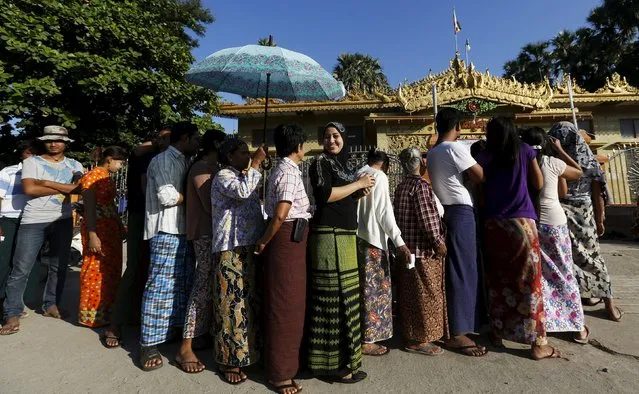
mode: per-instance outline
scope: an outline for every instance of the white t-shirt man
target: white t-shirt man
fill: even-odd
[[[566,171],[567,165],[564,161],[554,157],[543,156],[541,162],[541,168],[544,180],[544,185],[541,191],[540,200],[540,218],[539,222],[542,224],[555,226],[567,224],[567,219],[565,213],[560,203],[558,193],[558,179]]]
[[[428,151],[427,160],[428,173],[436,196],[444,206],[449,205],[463,205],[474,206],[470,193],[463,183],[463,172],[476,164],[476,162],[471,155],[468,147],[458,142],[454,142],[444,141]]]

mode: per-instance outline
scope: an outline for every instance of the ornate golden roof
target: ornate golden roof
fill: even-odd
[[[518,82],[514,79],[505,79],[476,71],[472,63],[467,68],[462,60],[457,57],[450,62],[450,67],[443,72],[408,85],[399,86],[398,97],[406,112],[412,112],[433,108],[432,84],[436,84],[438,105],[443,105],[468,98],[477,98],[509,105],[514,105],[534,109],[547,108],[553,96],[553,91],[547,78],[542,84],[530,84]]]
[[[625,77],[622,78],[619,73],[614,72],[611,78],[606,78],[606,84],[601,88],[594,93],[601,94],[607,93],[622,94],[635,94],[639,93],[639,89],[630,85],[627,81]]]
[[[569,100],[567,79],[551,87],[547,78],[543,83],[522,83],[512,79],[493,76],[487,71],[483,73],[476,71],[472,63],[467,67],[462,60],[457,57],[451,60],[449,69],[435,75],[430,75],[423,79],[409,84],[403,84],[396,90],[368,94],[349,92],[345,98],[339,101],[295,102],[284,102],[280,100],[269,100],[269,113],[330,112],[369,111],[398,111],[412,113],[433,108],[432,85],[437,85],[438,105],[444,105],[458,102],[466,99],[475,98],[503,105],[509,105],[526,108],[539,114],[546,110],[558,107],[567,107]],[[572,81],[573,96],[575,104],[631,101],[639,102],[639,89],[630,85],[625,79],[616,73],[606,80],[605,86],[593,93],[587,91]],[[246,104],[220,103],[220,115],[233,117],[256,116],[264,113],[264,99],[247,99]]]

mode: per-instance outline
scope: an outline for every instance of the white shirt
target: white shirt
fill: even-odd
[[[370,194],[360,199],[358,203],[358,225],[357,236],[375,247],[387,251],[388,249],[387,240],[389,237],[397,248],[406,245],[401,236],[401,232],[396,223],[393,207],[390,196],[388,177],[381,171],[366,165],[357,172],[358,176],[364,173],[372,175],[375,180],[375,184]]]
[[[541,163],[541,168],[544,180],[544,185],[541,191],[540,198],[540,218],[539,222],[542,224],[555,226],[567,224],[567,218],[559,200],[558,191],[558,179],[566,170],[567,164],[558,158],[553,157],[543,156]]]
[[[146,204],[144,237],[146,241],[161,232],[171,234],[182,235],[186,234],[186,214],[184,204],[177,205],[180,194],[184,195],[184,186],[187,173],[187,161],[184,155],[171,145],[169,148],[152,159],[147,170],[147,181],[145,197]]]
[[[463,183],[463,172],[477,163],[471,155],[468,147],[458,142],[443,142],[428,151],[427,162],[429,177],[431,181],[433,189],[437,197],[444,206],[449,205],[463,205],[474,206],[470,193]]]
[[[20,162],[19,164],[6,167],[0,170],[0,217],[15,218],[19,218],[27,202],[30,198],[24,194],[22,186],[22,165]]]

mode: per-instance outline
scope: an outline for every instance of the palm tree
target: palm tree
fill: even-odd
[[[338,56],[337,63],[333,70],[334,77],[343,83],[347,91],[354,93],[358,93],[371,94],[375,92],[382,92],[390,90],[390,86],[381,66],[378,59],[372,57],[361,53],[345,53]]]
[[[510,77],[515,77],[518,81],[530,83],[543,81],[545,77],[554,78],[552,54],[550,50],[550,42],[546,41],[545,42],[531,43],[524,46],[516,59],[507,62],[504,66],[505,76]]]
[[[258,41],[258,45],[262,46],[266,46],[277,47],[277,44],[272,40],[272,36],[268,36],[270,37],[260,38]]]
[[[553,49],[552,53],[553,69],[553,74],[556,78],[563,73],[573,73],[576,66],[577,54],[576,52],[575,54],[577,37],[574,32],[566,31],[562,31],[554,38],[551,41]]]

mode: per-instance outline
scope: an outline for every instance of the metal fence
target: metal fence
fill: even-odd
[[[347,161],[347,167],[350,172],[355,172],[367,164],[367,155],[372,146],[355,146],[350,148],[349,155]],[[394,190],[400,182],[403,174],[399,160],[397,156],[393,154],[387,153],[390,161],[387,175],[389,179],[389,184],[391,199],[394,197]],[[315,157],[308,157],[299,164],[305,188],[310,200],[312,206],[314,202],[309,172],[310,167]],[[268,170],[264,170],[264,174],[260,188],[260,195],[265,199],[265,186],[272,171],[280,160],[279,158],[271,157],[272,166]]]
[[[609,161],[606,165],[606,172],[608,187],[610,194],[610,203],[616,205],[623,205],[636,204],[639,200],[639,148],[630,148],[617,151],[613,151],[613,155],[609,156]]]
[[[128,167],[124,165],[120,171],[111,175],[116,185],[116,202],[123,224],[127,223],[127,214],[128,196],[127,183]],[[367,163],[367,155],[372,146],[356,146],[350,148],[347,164],[348,169],[353,172],[357,171]],[[402,173],[401,165],[397,156],[387,152],[390,161],[387,175],[389,179],[389,185],[391,200],[394,196],[394,190],[401,181]],[[310,157],[302,161],[299,165],[302,175],[305,188],[312,204],[314,205],[312,189],[309,173],[310,166],[314,158]],[[264,185],[268,182],[268,178],[280,159],[275,157],[271,157],[272,164],[269,169],[265,170],[259,189],[260,194],[264,199],[265,195],[265,189]],[[95,164],[89,167],[92,169]]]

